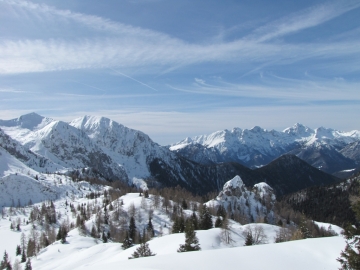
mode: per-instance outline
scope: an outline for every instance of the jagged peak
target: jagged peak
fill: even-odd
[[[229,189],[233,189],[240,188],[244,186],[244,184],[240,176],[236,175],[234,178],[226,182],[223,187],[223,190]]]
[[[314,133],[314,130],[300,123],[296,123],[291,127],[284,129],[283,132],[288,134],[304,136],[304,135],[307,136],[312,135],[310,134]]]
[[[261,132],[266,132],[266,129],[264,129],[259,126],[254,126],[254,127],[250,129],[250,131],[258,133]]]
[[[253,189],[254,189],[256,193],[260,195],[261,197],[270,196],[272,196],[274,200],[275,198],[275,197],[274,193],[273,188],[266,183],[265,182],[262,182],[255,184]]]

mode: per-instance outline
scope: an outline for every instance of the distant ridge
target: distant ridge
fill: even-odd
[[[344,151],[348,145],[360,142],[360,131],[356,130],[345,132],[322,127],[316,129],[312,129],[301,124],[297,123],[294,126],[287,128],[281,132],[273,130],[268,131],[257,126],[251,129],[245,129],[235,128],[231,130],[224,130],[215,132],[208,135],[197,136],[192,138],[187,138],[170,146],[169,149],[193,161],[208,165],[226,162],[235,162],[240,163],[248,167],[253,168],[264,166],[284,154],[292,154],[299,157],[313,166],[328,173],[345,177],[349,176],[344,172],[360,166],[360,160],[356,157],[360,156],[360,152],[359,148],[352,148],[350,152]]]

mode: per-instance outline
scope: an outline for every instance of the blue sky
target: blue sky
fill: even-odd
[[[281,130],[298,122],[313,128],[323,126],[348,131],[360,128],[360,1],[323,1],[197,0],[108,0],[100,1],[88,0],[36,1],[0,0],[0,119],[11,119],[32,111],[55,119],[68,121],[82,115],[99,115],[108,117],[125,125],[145,132],[155,141],[162,145],[176,142],[187,136],[198,135],[235,127],[250,128],[257,125],[269,129]]]

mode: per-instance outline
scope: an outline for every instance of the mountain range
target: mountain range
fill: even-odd
[[[316,129],[312,129],[301,124],[295,124],[293,127],[287,128],[281,132],[273,130],[268,130],[257,127],[250,129],[245,129],[235,128],[232,130],[224,130],[215,132],[209,135],[204,135],[191,138],[187,138],[170,146],[169,149],[189,159],[202,164],[217,164],[225,162],[236,162],[251,168],[261,167],[269,163],[282,155],[289,154],[295,155],[315,167],[325,172],[341,177],[346,177],[360,167],[360,132],[356,130],[348,132],[344,132],[332,129],[321,127]]]
[[[299,158],[308,149],[329,149],[342,157],[352,163],[345,169],[353,169],[358,163],[358,144],[360,136],[358,131],[344,133],[328,129],[318,129],[314,131],[299,124],[282,132],[269,131],[256,127],[250,130],[235,129],[231,132],[221,131],[205,136],[185,140],[170,147],[162,146],[152,141],[149,136],[140,131],[130,129],[105,117],[86,116],[75,119],[68,123],[41,116],[35,113],[30,113],[11,120],[0,120],[0,146],[26,168],[40,172],[72,174],[83,177],[95,177],[111,181],[123,181],[142,188],[157,186],[182,186],[195,193],[202,194],[212,191],[220,191],[227,180],[239,175],[247,187],[264,181],[271,186],[278,195],[284,195],[314,185],[324,185],[338,182],[339,178],[330,175],[316,168]],[[195,153],[191,155],[189,150],[194,149]],[[295,154],[295,150],[301,151]]]

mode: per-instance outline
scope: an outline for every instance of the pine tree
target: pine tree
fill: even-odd
[[[154,237],[154,230],[151,219],[149,216],[149,220],[147,225],[147,229],[149,236],[150,237]]]
[[[64,244],[66,242],[67,232],[66,226],[63,224],[62,224],[59,229],[56,239],[57,240],[61,240],[61,243]]]
[[[217,211],[216,215],[219,216],[221,216],[224,220],[226,217],[226,211],[223,205],[220,205],[217,210]]]
[[[103,230],[102,237],[103,243],[107,243],[108,239],[107,236],[106,236],[104,231]]]
[[[6,251],[4,251],[3,259],[0,264],[0,269],[11,269],[11,265],[9,260],[8,255]]]
[[[183,209],[185,210],[189,208],[188,207],[187,203],[185,199],[183,199],[182,201],[182,205],[181,203]]]
[[[223,222],[222,223],[222,218],[219,216],[218,216],[215,222],[215,228],[217,228],[221,227]]]
[[[249,231],[246,236],[245,245],[245,246],[249,246],[253,245],[254,241],[253,240],[252,233]]]
[[[154,256],[157,254],[152,253],[147,242],[143,243],[141,243],[139,247],[136,249],[132,255],[133,256],[128,258],[130,259],[138,258],[143,257]]]
[[[192,222],[190,221],[192,220],[187,220],[185,230],[185,244],[181,244],[179,249],[176,251],[180,252],[197,251],[201,249],[200,246],[198,239],[196,236],[196,232],[194,231],[194,227]]]
[[[199,223],[198,218],[195,212],[195,210],[190,217],[191,222],[192,221],[194,228],[194,230],[198,230],[199,228]]]
[[[137,230],[136,229],[135,220],[133,216],[130,218],[129,231],[129,236],[133,242],[135,241],[136,235]]]
[[[29,257],[28,259],[25,266],[25,270],[32,270],[31,261]]]
[[[23,249],[21,259],[21,263],[22,263],[26,262],[26,258],[25,249]]]
[[[16,250],[16,256],[21,255],[21,249],[20,245],[17,245]]]
[[[133,242],[131,238],[130,239],[129,234],[127,230],[125,237],[123,241],[122,247],[124,250],[133,246]]]
[[[200,215],[200,229],[205,230],[207,230],[213,228],[213,226],[212,217],[208,208],[206,205],[207,204],[204,204],[201,210]]]
[[[172,232],[173,234],[175,233],[179,233],[180,231],[179,221],[179,217],[177,215],[174,220],[172,228]]]
[[[340,257],[336,260],[340,262],[342,267],[339,269],[349,270],[353,270],[360,269],[360,239],[359,237],[360,233],[360,229],[358,225],[358,227],[352,226],[348,226],[344,232],[344,236],[346,240],[346,245],[345,250],[341,252]],[[357,202],[352,208],[355,214],[357,221],[360,221],[360,202]]]

